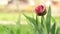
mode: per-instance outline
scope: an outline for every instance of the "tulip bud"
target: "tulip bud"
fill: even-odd
[[[42,16],[46,14],[46,9],[44,5],[40,5],[36,7],[35,10],[37,14],[37,15]]]

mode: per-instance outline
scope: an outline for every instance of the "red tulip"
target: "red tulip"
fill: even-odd
[[[46,10],[44,5],[40,5],[36,7],[35,10],[37,14],[37,15],[42,16],[46,14]]]

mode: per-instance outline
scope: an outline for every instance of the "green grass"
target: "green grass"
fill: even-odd
[[[16,34],[16,30],[19,29],[15,26],[17,25],[0,25],[0,34],[10,34],[9,31],[10,30],[11,30],[15,33],[13,34]],[[34,34],[34,30],[32,26],[30,25],[20,25],[20,29],[19,27],[20,31],[20,33],[23,34]]]
[[[18,28],[17,25],[1,25],[0,23],[0,34],[10,34],[10,30],[12,30],[14,34],[18,34],[16,33]],[[17,21],[19,16],[19,14],[17,13],[12,14],[11,12],[11,14],[5,13],[0,13],[0,21]],[[32,25],[31,24],[25,25],[21,25],[20,23],[19,30],[20,28],[20,33],[23,34],[34,34],[34,29]]]
[[[11,30],[15,33],[13,34],[16,34],[16,30],[19,28],[15,25],[0,25],[0,34],[10,34],[10,30]],[[2,21],[6,20],[7,21],[17,21],[19,14],[18,13],[10,14],[4,13],[0,13],[0,22],[2,19]],[[20,32],[22,34],[34,34],[34,28],[31,24],[25,25],[21,25],[20,23],[20,28],[19,26]],[[56,20],[58,23],[60,20],[60,16],[55,17],[57,16],[53,16]],[[32,14],[28,14],[27,12],[28,16],[31,16],[32,18]],[[22,20],[22,17],[21,18]]]

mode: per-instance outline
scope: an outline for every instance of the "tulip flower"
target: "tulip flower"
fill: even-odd
[[[44,5],[38,5],[35,9],[35,10],[37,14],[37,15],[42,16],[46,14],[46,9]]]

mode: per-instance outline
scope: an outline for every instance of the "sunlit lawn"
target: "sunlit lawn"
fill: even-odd
[[[9,21],[14,21],[18,20],[19,14],[17,13],[0,13],[0,20],[1,20],[5,21],[3,20],[8,21],[11,20]],[[55,21],[59,21],[60,20],[60,16],[52,16],[57,20]],[[27,13],[28,16],[32,16],[33,18],[33,15],[30,13],[31,14]],[[25,18],[23,16],[22,18],[23,14],[21,14],[21,19]],[[36,16],[34,16],[34,17],[35,17]]]

